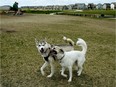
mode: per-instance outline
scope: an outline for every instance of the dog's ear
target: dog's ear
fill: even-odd
[[[51,48],[52,48],[56,47],[52,44],[51,43]]]
[[[47,42],[46,36],[44,39],[45,42]]]
[[[38,41],[35,37],[35,43],[38,44]]]
[[[47,41],[46,36],[43,40],[43,42],[47,43]]]
[[[59,49],[60,52],[63,53],[64,53],[64,50],[63,49]]]
[[[39,43],[37,39],[35,38],[36,47],[38,48],[38,43]]]

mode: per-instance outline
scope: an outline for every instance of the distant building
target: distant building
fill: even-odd
[[[91,10],[95,8],[95,5],[93,3],[89,3],[88,5],[88,9],[92,9]]]
[[[82,10],[86,8],[86,7],[85,3],[77,3],[73,5],[70,5],[71,8],[74,9]]]
[[[113,10],[116,9],[116,2],[112,2],[110,6],[112,10],[113,8]]]
[[[85,10],[85,3],[77,3],[77,9],[83,10],[84,8]]]
[[[0,10],[5,10],[3,11],[7,10],[6,11],[11,9],[11,6],[7,5],[3,5],[5,6],[0,6]]]
[[[104,3],[103,5],[103,9],[108,10],[106,9],[110,9],[110,3]]]
[[[34,10],[79,10],[92,9],[90,10],[97,9],[116,9],[116,2],[115,2],[111,3],[112,4],[108,3],[100,4],[100,3],[96,5],[93,3],[88,3],[88,5],[85,5],[85,3],[78,3],[67,5],[55,5],[41,6],[24,6],[20,8],[27,10],[25,9]],[[0,9],[4,9],[2,8],[6,9],[7,8],[8,10],[9,6],[2,6],[4,7],[0,7]]]
[[[72,9],[78,9],[78,5],[76,4],[75,3],[72,7]]]
[[[67,5],[68,10],[73,10],[73,8],[74,4],[69,4],[71,5]]]
[[[103,9],[103,5],[100,3],[96,5],[96,9]]]
[[[53,10],[63,10],[63,5],[54,5],[53,9],[54,8]]]

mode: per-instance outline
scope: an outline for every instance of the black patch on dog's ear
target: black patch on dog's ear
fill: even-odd
[[[60,49],[60,52],[63,53],[64,53],[63,49]]]

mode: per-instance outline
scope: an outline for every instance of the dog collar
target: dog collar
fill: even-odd
[[[44,57],[44,59],[48,62],[49,62],[48,58],[51,56],[52,57],[53,57],[54,61],[55,59],[56,61],[55,56],[53,56],[49,55],[52,53],[50,51],[48,55],[49,56]]]
[[[64,55],[59,59],[62,60],[63,59],[65,55]]]
[[[49,55],[45,57],[44,58],[48,63],[48,57],[51,55]]]

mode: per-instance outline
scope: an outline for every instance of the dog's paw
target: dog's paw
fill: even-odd
[[[66,74],[62,74],[63,77],[67,77],[67,75]]]
[[[44,77],[45,74],[42,68],[40,68],[41,73]]]
[[[71,82],[73,80],[69,79],[68,82]]]
[[[80,76],[81,74],[81,72],[77,72],[77,75]]]
[[[48,78],[52,77],[51,73],[50,75],[47,76]]]

